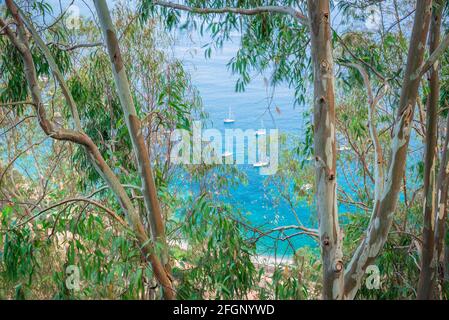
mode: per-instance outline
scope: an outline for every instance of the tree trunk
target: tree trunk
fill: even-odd
[[[442,288],[444,288],[449,280],[449,246],[447,242],[443,240],[443,249],[441,255],[441,261],[442,266],[441,267],[442,271],[441,273],[442,277],[440,277],[441,284]]]
[[[447,214],[447,207],[449,183],[449,118],[448,116],[446,126],[446,135],[443,148],[438,176],[438,204],[437,215],[435,218],[435,235],[434,258],[437,271],[435,275],[438,281],[438,291],[442,290],[445,277],[445,272],[448,268],[447,261],[445,263],[445,238]]]
[[[436,180],[435,174],[437,147],[437,132],[438,110],[440,90],[438,62],[433,65],[430,71],[429,86],[430,90],[428,98],[426,117],[425,164],[424,176],[423,237],[421,267],[417,293],[417,299],[431,299],[434,291],[434,284],[435,261],[433,258],[434,252],[435,213],[437,205],[436,198]],[[429,36],[429,53],[433,53],[440,43],[441,15],[442,9],[441,1],[436,1],[432,15]]]
[[[90,138],[79,127],[79,131],[70,130],[58,127],[47,118],[37,78],[36,71],[32,55],[29,46],[27,35],[17,7],[13,0],[6,0],[6,4],[14,19],[17,25],[18,31],[18,38],[14,34],[4,22],[0,18],[0,27],[5,29],[6,34],[10,40],[15,46],[22,56],[24,64],[24,72],[41,128],[46,134],[54,139],[64,141],[69,141],[83,146],[94,167],[110,187],[117,198],[140,244],[140,248],[143,252],[147,260],[152,266],[156,278],[163,288],[164,296],[167,299],[174,299],[174,292],[171,281],[165,270],[164,266],[155,254],[154,247],[147,235],[141,219],[133,205],[125,190],[116,176],[107,164],[96,146]],[[77,108],[70,96],[67,103],[73,102],[72,108],[72,112]],[[64,81],[61,77],[59,80],[60,84]],[[59,72],[59,70],[53,70],[53,72]],[[66,91],[69,96],[70,91]],[[76,119],[77,111],[74,115]],[[55,68],[55,64],[51,67]]]
[[[149,153],[146,147],[142,133],[141,122],[137,115],[128,80],[116,33],[107,4],[105,0],[94,1],[100,24],[106,42],[114,76],[116,87],[122,108],[137,160],[137,164],[142,184],[142,193],[152,233],[152,237],[156,248],[157,249],[166,268],[166,271],[169,275],[170,271],[165,232],[165,225],[157,194],[151,167],[151,163]]]
[[[334,77],[333,70],[332,41],[330,25],[330,13],[329,0],[308,0],[308,11],[309,15],[312,55],[314,74],[314,145],[317,189],[316,194],[316,203],[319,222],[319,234],[322,254],[323,282],[323,299],[342,299],[343,271],[341,236],[338,220],[336,189],[336,154],[335,121]]]
[[[370,223],[365,237],[355,252],[345,272],[345,282],[344,295],[346,299],[353,299],[361,285],[366,268],[374,262],[385,243],[393,220],[402,183],[402,178],[405,171],[407,152],[414,111],[421,77],[420,73],[423,60],[431,13],[431,0],[417,0],[413,29],[410,43],[406,68],[396,122],[393,129],[391,152],[391,157],[381,197],[375,202]]]

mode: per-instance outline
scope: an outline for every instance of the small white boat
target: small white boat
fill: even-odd
[[[225,157],[229,157],[233,155],[233,153],[228,151],[225,151],[222,155],[222,157],[227,158]]]
[[[259,129],[255,132],[256,136],[265,135],[266,135],[266,129],[264,128],[264,124],[262,119],[261,122],[261,128]]]
[[[308,191],[313,188],[313,185],[311,184],[305,184],[299,188],[303,191]]]
[[[339,148],[336,149],[340,152],[345,151],[348,151],[352,149],[348,146],[342,145],[344,146],[340,146]]]
[[[253,167],[257,168],[264,167],[265,167],[269,165],[269,162],[267,161],[259,161],[255,163],[254,162]]]
[[[233,119],[231,107],[229,107],[228,116],[228,117],[224,119],[224,123],[233,123],[236,121]]]
[[[269,165],[269,161],[267,160],[262,160],[255,162],[253,165],[253,167],[258,168],[265,167]]]

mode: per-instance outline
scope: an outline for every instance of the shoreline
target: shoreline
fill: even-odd
[[[251,256],[251,261],[256,265],[260,267],[266,267],[271,269],[277,266],[286,266],[291,265],[295,262],[294,261],[293,257],[288,256],[281,256],[283,257],[272,255],[262,254],[258,254],[256,253],[252,258]],[[174,244],[178,246],[180,249],[184,250],[188,250],[188,245],[185,241],[181,240],[182,241],[175,241]]]

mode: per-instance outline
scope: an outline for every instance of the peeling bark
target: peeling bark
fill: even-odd
[[[145,256],[152,266],[156,278],[162,287],[165,299],[173,299],[175,294],[172,285],[171,280],[160,260],[155,253],[155,249],[147,235],[144,226],[138,213],[120,182],[111,169],[105,161],[97,147],[90,138],[84,132],[61,128],[57,126],[51,121],[47,117],[38,83],[36,71],[32,55],[30,50],[26,33],[18,8],[12,0],[6,0],[6,4],[14,19],[17,25],[18,33],[18,38],[14,33],[1,18],[0,21],[0,26],[20,53],[24,63],[24,72],[38,118],[39,124],[45,134],[56,140],[69,141],[84,146],[88,156],[97,171],[107,183],[115,195],[128,220],[134,231]],[[60,85],[64,79],[60,78]]]
[[[157,191],[152,172],[149,153],[146,147],[142,133],[140,121],[135,108],[125,67],[123,61],[118,40],[116,33],[107,4],[105,0],[94,1],[100,24],[106,43],[111,63],[117,91],[134,150],[137,160],[138,169],[142,184],[142,192],[151,230],[153,241],[157,248],[161,248],[160,256],[165,267],[167,274],[171,279],[167,245],[166,241],[164,221],[157,195]]]
[[[413,29],[410,43],[406,68],[397,117],[393,132],[391,151],[391,159],[383,185],[383,189],[380,199],[375,202],[370,223],[365,237],[355,252],[345,271],[344,298],[353,299],[361,285],[366,268],[374,262],[386,242],[396,208],[402,183],[402,178],[405,171],[406,160],[414,109],[416,103],[420,81],[420,72],[423,61],[426,40],[430,21],[432,0],[417,0]]]
[[[343,283],[342,241],[342,234],[339,227],[337,207],[336,156],[335,115],[334,81],[332,47],[330,23],[330,9],[328,0],[309,0],[308,4],[314,77],[314,143],[317,189],[316,198],[317,212],[319,220],[319,234],[321,247],[323,268],[323,299],[341,299]]]
[[[434,275],[435,271],[434,248],[435,216],[435,212],[437,207],[436,190],[436,177],[437,131],[438,109],[440,90],[438,60],[430,70],[429,81],[429,86],[430,90],[428,98],[426,117],[426,125],[424,185],[423,228],[423,238],[420,275],[418,284],[417,299],[431,299],[434,291]],[[436,1],[432,15],[429,34],[429,52],[433,54],[440,42],[441,16],[443,7],[440,1]]]
[[[448,263],[447,258],[445,261],[445,238],[447,218],[447,207],[449,183],[449,118],[448,116],[446,126],[446,134],[441,157],[440,166],[438,174],[437,193],[437,213],[435,219],[435,235],[434,239],[435,243],[434,250],[434,257],[433,255],[436,270],[434,275],[436,278],[438,286],[436,291],[441,291],[445,279],[447,279]]]

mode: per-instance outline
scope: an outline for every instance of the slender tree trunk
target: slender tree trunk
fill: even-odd
[[[336,189],[336,154],[335,121],[334,77],[333,70],[332,39],[330,25],[330,13],[329,0],[308,0],[313,67],[314,71],[314,143],[317,189],[316,200],[317,212],[319,220],[319,232],[322,256],[323,270],[323,299],[341,299],[343,284],[343,268],[341,241],[342,236],[339,226],[338,219]]]
[[[442,275],[439,280],[440,280],[443,289],[449,280],[449,247],[448,243],[444,239],[443,244],[443,249],[441,255],[441,275]],[[446,228],[447,230],[447,225]]]
[[[435,277],[437,277],[438,283],[438,290],[442,290],[445,277],[445,272],[448,268],[447,259],[445,263],[445,238],[447,214],[447,207],[449,183],[449,118],[448,116],[446,126],[446,133],[440,164],[438,176],[438,206],[437,215],[435,218],[435,235],[434,258],[437,270]]]
[[[414,111],[421,77],[420,73],[423,60],[431,13],[431,0],[417,0],[413,29],[410,43],[406,68],[396,122],[393,131],[391,157],[381,197],[375,201],[371,219],[366,236],[358,247],[345,271],[345,282],[344,295],[346,299],[353,299],[361,285],[366,268],[374,262],[386,242],[396,208],[405,169],[407,153]]]
[[[431,299],[434,291],[434,284],[435,261],[433,257],[434,253],[435,213],[437,205],[436,198],[436,176],[437,134],[438,108],[440,91],[439,74],[439,65],[437,61],[430,70],[429,86],[430,90],[428,98],[426,117],[426,125],[424,185],[423,226],[423,238],[420,275],[418,284],[417,299]],[[433,53],[440,43],[441,16],[442,8],[441,1],[436,1],[433,8],[429,34],[429,52]]]
[[[153,239],[158,249],[160,246],[160,254],[168,274],[170,271],[165,232],[165,224],[157,195],[157,191],[152,173],[151,164],[149,153],[144,141],[140,120],[137,115],[128,80],[116,33],[107,4],[105,0],[94,1],[100,24],[107,46],[112,66],[116,86],[130,136],[132,141],[134,152],[137,158],[137,163],[142,184],[142,193],[150,224]]]
[[[44,132],[55,140],[68,141],[76,143],[84,147],[88,156],[98,173],[102,176],[117,198],[127,218],[135,233],[144,254],[147,260],[152,266],[155,277],[162,286],[165,299],[174,299],[174,292],[171,281],[167,273],[164,266],[155,254],[154,246],[148,237],[141,219],[137,211],[133,205],[125,190],[116,176],[107,164],[96,146],[90,138],[80,129],[77,131],[59,128],[47,118],[38,83],[34,61],[29,46],[27,35],[17,7],[13,0],[6,0],[6,4],[14,19],[17,25],[18,31],[18,38],[0,18],[0,27],[4,29],[9,39],[15,46],[22,56],[24,64],[24,72],[38,118],[39,124]],[[73,102],[72,111],[76,110],[76,106],[73,101],[73,98],[69,97],[68,103]],[[65,82],[60,77],[59,82]],[[59,72],[57,69],[52,72]],[[70,96],[70,91],[66,93]],[[79,121],[74,122],[78,122],[77,127],[79,127]],[[76,119],[77,112],[74,115]]]

